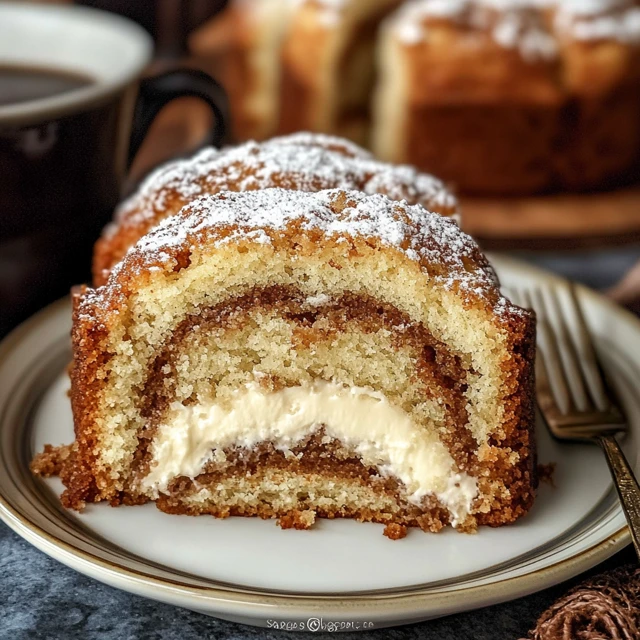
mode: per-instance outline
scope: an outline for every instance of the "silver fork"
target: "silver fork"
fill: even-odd
[[[607,459],[631,534],[636,552],[640,560],[640,488],[614,434],[626,433],[629,428],[624,412],[605,374],[593,344],[574,285],[564,286],[537,288],[509,288],[507,292],[515,304],[535,310],[537,317],[537,355],[535,368],[538,406],[554,436],[561,440],[595,442],[600,445]]]

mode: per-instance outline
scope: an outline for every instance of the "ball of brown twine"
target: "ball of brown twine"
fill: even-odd
[[[535,628],[529,634],[530,640],[640,640],[640,568],[633,566],[626,566],[594,577],[575,587],[557,601],[541,615]]]

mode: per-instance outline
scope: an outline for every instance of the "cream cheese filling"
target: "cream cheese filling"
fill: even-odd
[[[286,452],[319,428],[324,428],[326,435],[337,440],[360,456],[364,464],[375,466],[381,475],[395,477],[405,485],[409,500],[418,505],[426,495],[435,495],[450,512],[454,526],[468,514],[477,492],[476,478],[464,473],[459,473],[449,452],[434,430],[416,426],[407,412],[389,402],[382,393],[364,387],[348,387],[333,382],[317,381],[311,385],[289,387],[273,392],[251,383],[235,392],[230,401],[223,405],[213,402],[186,406],[178,402],[172,403],[157,431],[151,447],[152,458],[150,471],[142,483],[144,489],[154,494],[165,491],[170,481],[177,476],[197,477],[209,460],[224,458],[223,450],[232,447],[252,448],[262,442],[271,442],[278,449]]]

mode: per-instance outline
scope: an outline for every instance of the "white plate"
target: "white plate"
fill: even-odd
[[[561,445],[550,438],[542,425],[538,425],[540,463],[555,462],[554,487],[543,484],[531,513],[514,525],[496,529],[482,528],[476,536],[448,530],[436,535],[415,531],[399,542],[382,537],[382,526],[345,520],[321,521],[310,531],[280,530],[273,521],[237,518],[223,520],[170,516],[150,505],[112,509],[103,504],[89,506],[83,514],[68,512],[59,506],[60,481],[33,479],[28,470],[28,461],[45,443],[58,444],[71,441],[73,431],[64,368],[69,359],[69,301],[62,301],[41,312],[7,338],[0,349],[0,517],[27,540],[61,562],[110,585],[215,616],[265,626],[293,623],[289,628],[316,630],[318,625],[340,622],[362,629],[420,620],[508,600],[550,586],[602,561],[628,542],[624,518],[614,494],[605,462],[597,448],[586,445]],[[629,381],[637,380],[640,369],[640,322],[591,291],[579,290],[600,351],[619,385],[632,423],[632,432],[623,444],[633,466],[638,471],[637,441],[640,436],[640,401]],[[526,280],[553,285],[555,277],[516,262],[495,258],[494,263],[504,284],[513,286]]]

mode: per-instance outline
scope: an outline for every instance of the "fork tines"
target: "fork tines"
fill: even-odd
[[[579,293],[574,285],[567,283],[558,283],[548,287],[509,288],[508,293],[515,304],[535,310],[537,317],[537,339],[538,343],[536,369],[538,404],[555,434],[564,437],[595,435],[589,427],[587,434],[580,430],[588,427],[590,423],[609,430],[620,430],[625,420],[615,401],[615,397],[607,382],[590,333],[579,299]]]

